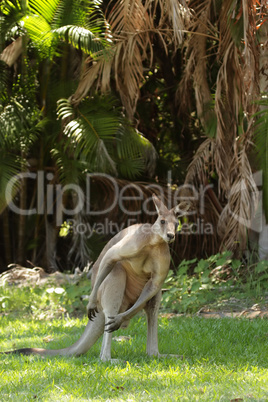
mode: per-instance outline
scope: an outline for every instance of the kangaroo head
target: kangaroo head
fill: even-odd
[[[153,199],[158,215],[157,219],[153,226],[153,231],[161,237],[165,242],[169,243],[174,242],[178,224],[174,209],[169,210],[155,194],[153,194]]]

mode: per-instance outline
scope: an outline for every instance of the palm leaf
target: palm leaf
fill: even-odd
[[[43,17],[47,22],[48,24],[52,23],[58,10],[58,9],[63,10],[63,2],[60,0],[52,0],[48,1],[36,0],[28,0],[31,11],[32,11],[36,14]]]
[[[80,50],[87,54],[92,53],[90,52],[96,53],[104,48],[103,42],[93,33],[88,29],[81,27],[70,25],[69,25],[53,30],[53,32],[57,34],[58,38],[62,39],[69,43],[74,47]]]
[[[221,250],[230,250],[242,252],[246,247],[248,232],[254,215],[256,210],[258,199],[258,191],[245,150],[242,150],[238,156],[234,157],[230,169],[231,176],[236,178],[235,179],[232,184],[228,198],[228,202],[222,212],[218,224],[218,231],[222,238]]]
[[[9,7],[3,8],[6,14],[10,13],[9,20],[16,10],[17,23],[27,30],[30,38],[38,47],[44,58],[54,53],[57,40],[61,39],[67,41],[75,47],[87,53],[96,52],[104,48],[104,43],[107,43],[103,36],[101,39],[99,33],[103,32],[100,28],[104,27],[102,14],[100,12],[100,8],[93,2],[82,2],[79,0],[69,0],[64,2],[60,0],[40,1],[42,0],[29,0],[29,9],[23,11],[24,16],[18,4],[13,5],[8,3]],[[21,14],[18,14],[17,8],[18,8]],[[7,58],[7,55],[1,56]]]
[[[118,168],[121,176],[129,179],[133,179],[141,174],[145,169],[145,160],[142,156],[142,146],[139,140],[138,136],[133,128],[124,126],[126,127],[122,127],[122,131],[118,137],[116,144],[117,148],[118,164]]]
[[[141,157],[133,158],[133,157],[130,159],[121,159],[119,163],[118,164],[118,169],[120,176],[121,177],[126,178],[129,180],[133,180],[140,176],[144,171],[145,170],[145,166],[144,159]]]
[[[144,171],[150,176],[152,176],[154,172],[157,158],[157,154],[155,149],[151,143],[139,132],[132,127],[125,124],[123,127],[122,125],[119,131],[120,135],[117,140],[117,155],[119,159],[118,166],[119,171],[122,175],[122,176],[127,178],[132,179],[140,175]]]
[[[192,161],[188,167],[186,176],[185,183],[193,183],[197,182],[200,183],[204,183],[204,178],[208,178],[213,172],[215,168],[214,164],[215,146],[215,140],[208,138],[201,144],[196,152]]]
[[[45,57],[54,52],[52,47],[52,51],[51,49],[53,38],[53,34],[52,34],[50,25],[43,16],[39,15],[28,15],[22,18],[23,25],[27,31],[31,40],[36,43],[39,49],[44,55]]]
[[[9,67],[12,66],[21,54],[23,49],[23,42],[22,37],[19,37],[4,49],[0,56],[0,60],[6,63]]]
[[[62,119],[65,124],[64,130],[65,138],[65,149],[72,152],[76,159],[82,159],[87,161],[89,171],[109,172],[116,175],[119,172],[121,176],[133,179],[145,171],[150,175],[154,172],[156,159],[156,152],[152,144],[133,128],[123,115],[121,109],[116,107],[115,101],[109,97],[99,97],[95,96],[94,98],[86,98],[78,107],[74,107],[70,100],[62,99],[58,102],[58,116]]]
[[[59,173],[59,178],[61,183],[65,184],[74,183],[78,184],[83,182],[84,176],[84,171],[88,168],[87,164],[85,160],[77,159],[73,159],[69,153],[65,151],[64,144],[59,143],[57,148],[53,148],[51,151],[51,154],[56,163]]]
[[[178,4],[177,0],[168,0],[170,1],[159,0],[155,2],[136,0],[120,0],[116,2],[111,2],[111,6],[106,14],[107,22],[111,30],[110,37],[113,43],[110,48],[109,56],[107,59],[107,52],[100,52],[92,65],[86,65],[78,87],[73,99],[78,104],[93,86],[97,89],[101,88],[102,93],[110,89],[111,70],[113,72],[116,84],[116,88],[120,96],[128,117],[132,119],[136,109],[136,105],[139,95],[144,76],[144,65],[146,62],[146,69],[152,63],[154,54],[153,41],[153,36],[159,36],[166,51],[168,50],[168,44],[173,43],[176,49],[182,38],[182,34],[189,11],[186,5]],[[161,17],[159,20],[159,10]]]
[[[16,1],[16,0],[11,1],[3,0],[0,5],[1,16],[0,19],[0,32],[1,38],[3,41],[12,37],[12,30],[16,25],[17,21],[18,21],[22,18],[23,14],[21,7],[20,1]],[[4,18],[1,18],[3,14]]]
[[[98,2],[94,1],[70,0],[52,0],[44,2],[41,0],[29,0],[29,4],[31,5],[31,9],[35,11],[37,14],[41,15],[46,19],[53,29],[55,29],[72,24],[77,26],[89,28],[90,24],[92,20],[97,18],[101,20],[103,17]],[[99,30],[95,24],[94,30],[99,31]]]
[[[58,114],[60,118],[65,119],[71,116],[74,118],[65,125],[64,131],[67,141],[66,146],[72,146],[77,158],[81,153],[89,161],[89,169],[116,174],[116,166],[110,151],[113,139],[114,140],[120,124],[120,119],[113,110],[105,110],[102,106],[98,107],[97,102],[87,99],[76,109],[71,105],[70,101],[62,99],[58,104]]]

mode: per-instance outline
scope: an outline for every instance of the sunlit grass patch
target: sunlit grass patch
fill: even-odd
[[[125,336],[122,340],[114,341],[112,349],[113,358],[119,359],[118,363],[100,362],[98,358],[101,345],[101,340],[84,356],[76,358],[68,357],[51,357],[1,355],[0,400],[20,401],[25,400],[56,401],[161,401],[229,401],[240,397],[244,401],[268,401],[268,321],[263,319],[250,320],[242,319],[212,319],[208,320],[197,317],[176,317],[169,319],[162,317],[159,321],[159,338],[160,352],[183,355],[183,359],[177,358],[150,358],[145,355],[146,333],[145,318],[141,315],[133,319],[128,329],[117,331],[114,336]],[[12,348],[14,344],[18,347],[29,346],[56,348],[68,346],[80,336],[86,323],[86,317],[82,320],[62,318],[58,320],[44,321],[14,317],[1,317],[1,351]],[[43,340],[48,335],[54,340],[48,343]]]

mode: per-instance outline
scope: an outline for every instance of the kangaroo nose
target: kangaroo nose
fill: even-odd
[[[167,233],[167,236],[169,240],[173,240],[175,236],[173,233]]]

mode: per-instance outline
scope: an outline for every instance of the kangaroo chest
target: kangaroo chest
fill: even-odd
[[[127,280],[125,294],[128,300],[131,304],[135,303],[145,285],[151,277],[153,273],[157,273],[158,270],[162,270],[167,273],[169,269],[170,255],[168,246],[164,243],[164,247],[157,247],[155,250],[152,246],[145,249],[139,256],[127,259],[120,261],[127,273]]]
[[[170,255],[168,244],[164,243],[156,247],[152,246],[145,246],[138,256],[131,257],[126,259],[121,262],[128,274],[129,275],[138,275],[139,277],[143,277],[147,279],[151,276],[152,273],[157,271],[166,269],[165,265],[169,265]]]

